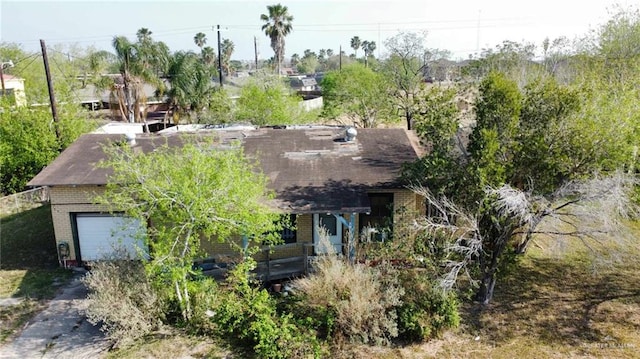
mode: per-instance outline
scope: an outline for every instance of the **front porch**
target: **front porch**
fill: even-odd
[[[254,272],[258,280],[265,283],[298,277],[306,275],[314,271],[313,264],[319,252],[315,250],[315,244],[311,243],[291,243],[282,245],[268,246],[264,246],[260,248],[260,252],[256,255],[257,261],[257,266]],[[212,257],[201,261],[196,262],[195,266],[201,269],[203,274],[214,278],[217,280],[223,280],[226,276],[227,271],[234,266],[234,262],[216,262]],[[343,243],[341,251],[323,255],[342,255],[347,253],[347,244]],[[326,253],[325,250],[319,253]]]

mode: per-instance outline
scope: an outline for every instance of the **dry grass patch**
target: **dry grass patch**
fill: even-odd
[[[143,359],[147,358],[151,359],[196,358],[233,358],[235,357],[230,350],[224,348],[210,339],[202,337],[194,337],[176,333],[168,335],[151,337],[146,340],[139,342],[133,346],[109,352],[106,357],[108,359]]]

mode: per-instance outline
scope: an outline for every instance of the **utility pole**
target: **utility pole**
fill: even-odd
[[[224,87],[223,86],[223,82],[222,65],[221,60],[222,56],[221,49],[221,42],[220,25],[217,25],[217,31],[218,51],[218,64],[219,76],[220,88]]]
[[[257,40],[255,36],[254,37],[254,45],[255,63],[255,67],[257,71],[258,69],[258,57],[257,44]]]
[[[0,62],[0,79],[2,92],[1,95],[3,98],[5,95],[5,86],[3,69],[5,64]]]
[[[50,72],[49,64],[47,55],[45,42],[41,39],[40,41],[43,58],[48,88],[52,114],[55,124],[54,126],[56,134],[56,138],[60,141],[60,135],[59,131],[57,111],[55,98],[54,94],[53,85]]]
[[[339,51],[339,70],[343,69],[342,68],[342,48],[340,44]]]

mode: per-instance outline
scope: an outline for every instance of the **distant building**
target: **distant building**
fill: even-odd
[[[3,74],[4,83],[5,91],[3,95],[0,91],[0,96],[6,96],[11,98],[14,102],[16,106],[26,106],[27,104],[25,92],[24,87],[24,79],[7,74]]]
[[[312,77],[298,78],[300,77],[290,77],[290,86],[296,91],[314,91],[318,90],[316,79]]]

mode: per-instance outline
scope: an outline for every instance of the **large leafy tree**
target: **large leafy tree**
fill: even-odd
[[[285,53],[285,38],[293,29],[292,25],[293,17],[288,12],[288,8],[280,4],[267,6],[268,14],[261,14],[260,19],[266,23],[262,27],[262,29],[271,41],[271,48],[274,50],[277,73],[280,74],[280,69]]]
[[[387,122],[391,119],[390,114],[391,107],[388,98],[387,83],[383,75],[356,63],[346,66],[340,71],[330,71],[324,77],[322,83],[324,101],[324,114],[329,117],[336,118],[343,114],[349,117],[353,125],[360,127],[371,128],[375,127],[380,123]]]
[[[589,88],[558,84],[553,78],[544,77],[530,83],[522,90],[504,74],[492,72],[481,82],[476,106],[476,123],[467,146],[460,151],[450,145],[458,139],[450,130],[434,131],[429,133],[445,137],[433,142],[437,156],[430,154],[422,159],[413,178],[426,184],[432,192],[446,195],[450,201],[430,200],[441,212],[445,221],[454,214],[461,222],[450,224],[459,228],[449,249],[459,257],[449,257],[450,271],[445,278],[448,286],[463,267],[472,267],[479,284],[476,299],[484,303],[490,302],[499,273],[509,267],[519,253],[523,253],[542,222],[556,220],[565,224],[552,230],[555,235],[567,235],[587,240],[604,231],[608,224],[617,222],[613,218],[624,209],[614,203],[624,204],[630,181],[623,179],[607,180],[593,173],[607,174],[628,164],[633,142],[633,120],[614,107],[616,102],[609,102]],[[440,117],[421,117],[417,129],[431,129],[443,125],[450,129],[449,122],[435,122]],[[423,131],[418,131],[425,142],[430,140]],[[437,228],[434,221],[429,220],[427,228]],[[585,224],[576,219],[584,218]],[[596,223],[602,228],[593,228]]]
[[[234,236],[242,235],[259,242],[269,233],[277,229],[278,216],[265,206],[265,200],[271,196],[266,189],[266,177],[259,174],[244,156],[241,148],[216,148],[215,142],[183,137],[184,146],[180,148],[161,146],[148,153],[135,152],[129,147],[109,147],[108,151],[109,159],[101,164],[114,170],[104,193],[98,200],[116,211],[123,211],[127,216],[149,224],[146,237],[152,256],[145,264],[158,292],[166,296],[164,299],[177,304],[184,320],[188,320],[192,317],[191,298],[195,286],[190,284],[194,279],[193,261],[202,254],[200,247],[202,241],[228,243],[240,247]]]
[[[386,47],[390,53],[389,57],[385,62],[383,66],[383,71],[388,78],[392,85],[391,89],[394,101],[396,105],[402,112],[407,124],[407,129],[412,130],[412,125],[413,117],[417,107],[417,103],[416,98],[422,88],[424,77],[424,63],[423,58],[425,51],[424,42],[425,38],[424,34],[408,33],[401,33],[392,37],[385,42]]]
[[[31,108],[22,107],[12,108],[7,104],[3,104],[0,108],[0,153],[0,191],[3,195],[18,192],[24,190],[26,183],[30,180],[59,155],[60,151],[68,146],[79,136],[93,129],[96,125],[86,119],[86,114],[75,105],[67,104],[58,106],[60,139],[56,137],[55,129],[51,124],[51,112],[47,107]]]
[[[262,77],[252,82],[243,87],[237,101],[236,118],[241,121],[246,121],[256,125],[280,125],[304,122],[307,116],[300,105],[301,101],[299,97],[290,94],[290,90],[280,78],[266,77]]]

